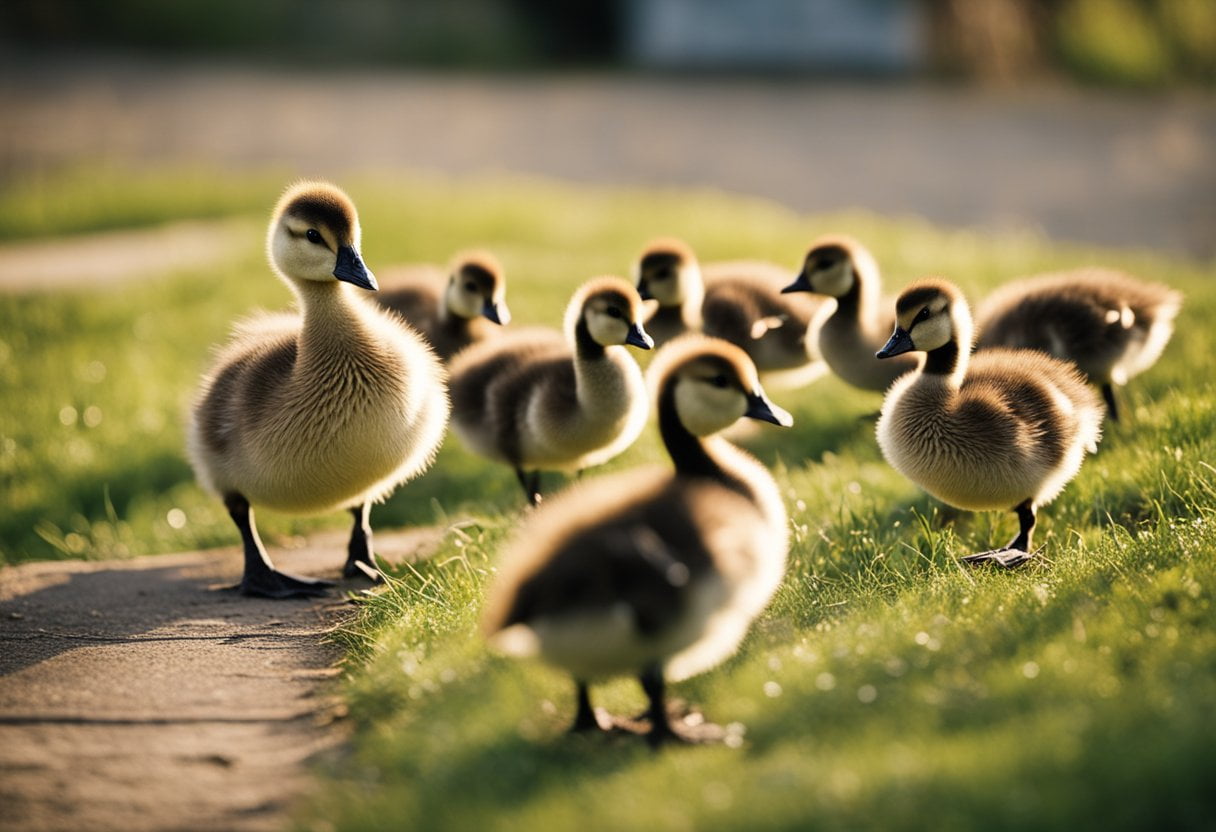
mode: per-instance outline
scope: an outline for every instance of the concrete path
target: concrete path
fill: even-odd
[[[1216,255],[1216,97],[1208,93],[1143,93],[1062,89],[995,91],[923,85],[825,83],[821,81],[595,75],[479,76],[349,71],[337,73],[59,59],[0,65],[0,182],[3,176],[84,160],[108,159],[130,164],[196,163],[224,169],[271,166],[295,174],[339,177],[347,171],[410,167],[460,174],[507,170],[599,183],[714,187],[772,198],[802,212],[821,212],[855,207],[892,215],[914,214],[951,226],[1034,228],[1058,239],[1157,249],[1202,256]]]
[[[216,588],[240,577],[240,556],[236,548],[108,562],[53,562],[29,564],[0,570],[0,828],[8,832],[55,830],[267,830],[283,828],[308,782],[307,763],[317,754],[336,749],[343,740],[342,708],[332,684],[341,651],[323,636],[350,608],[336,591],[332,600],[276,602],[244,598]],[[305,574],[333,576],[344,558],[345,535],[329,533],[294,551],[273,551],[280,567]],[[377,535],[377,551],[390,561],[423,556],[438,538],[434,529]]]

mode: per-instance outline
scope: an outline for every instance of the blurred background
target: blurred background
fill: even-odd
[[[1179,82],[1209,83],[1216,79],[1216,10],[1210,0],[588,0],[578,3],[544,0],[181,0],[169,4],[146,0],[8,0],[0,14],[6,51],[44,48],[130,50],[156,55],[188,54],[338,66],[362,65],[505,68],[558,68],[572,65],[623,68],[735,69],[900,74],[924,73],[1018,83],[1031,76],[1056,75],[1104,83],[1151,85]]]
[[[598,183],[710,187],[768,197],[804,213],[859,209],[987,230],[1028,229],[1057,239],[1165,250],[1204,258],[1216,253],[1216,3],[1211,0],[585,0],[174,0],[9,0],[0,6],[0,187],[11,188],[79,163],[131,166],[192,165],[207,170],[275,169],[289,176],[405,168],[461,175],[504,170]]]

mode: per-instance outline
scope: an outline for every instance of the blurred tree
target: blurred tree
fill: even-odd
[[[1056,3],[1051,0],[938,0],[929,3],[935,43],[934,48],[939,68],[949,73],[1002,84],[1011,84],[1042,75],[1048,68],[1050,56],[1044,49],[1045,33]]]

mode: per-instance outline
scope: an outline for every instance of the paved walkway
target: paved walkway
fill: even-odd
[[[0,570],[0,827],[7,832],[63,830],[270,830],[283,828],[308,782],[307,763],[316,755],[334,750],[343,740],[342,707],[331,686],[341,651],[323,637],[349,608],[336,593],[333,599],[276,602],[245,598],[214,588],[240,577],[240,556],[236,548],[108,562],[69,561],[29,564]],[[276,562],[286,570],[332,576],[344,560],[344,535],[330,533],[295,551],[275,551]],[[434,529],[377,535],[377,550],[391,561],[424,554],[437,536]]]
[[[227,168],[274,166],[301,174],[337,176],[346,171],[409,167],[463,174],[506,169],[590,182],[716,187],[774,198],[800,211],[817,212],[856,207],[893,215],[913,214],[954,226],[1038,228],[1054,238],[1216,256],[1216,95],[1067,90],[989,91],[933,86],[591,75],[492,77],[375,72],[314,73],[199,66],[57,60],[0,67],[0,175],[85,159],[112,159],[135,164],[191,162]]]

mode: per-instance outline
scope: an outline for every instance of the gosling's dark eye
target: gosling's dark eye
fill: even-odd
[[[930,317],[930,311],[929,307],[923,307],[917,315],[914,322],[924,321]]]
[[[464,285],[465,290],[470,293],[476,293],[478,288],[475,282],[471,281],[466,281]]]
[[[311,244],[324,245],[324,241],[321,235],[316,229],[311,228],[306,231],[306,237]]]
[[[618,307],[610,306],[605,309],[607,315],[614,318],[620,319],[624,317],[622,311]]]
[[[710,379],[710,383],[714,386],[720,388],[725,388],[729,386],[729,378],[723,374],[719,374]]]

